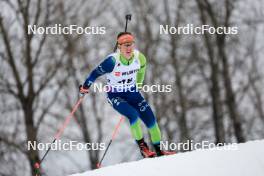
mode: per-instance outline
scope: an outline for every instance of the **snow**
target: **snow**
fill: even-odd
[[[208,149],[206,150],[199,150],[188,152],[175,154],[175,155],[161,157],[157,158],[145,159],[138,161],[113,165],[114,166],[109,166],[79,174],[75,174],[71,176],[143,176],[211,176],[264,176],[264,140],[258,140],[236,145],[236,147],[228,150],[224,150],[224,148],[221,148],[213,150]]]

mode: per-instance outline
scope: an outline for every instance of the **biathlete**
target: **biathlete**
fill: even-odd
[[[135,45],[134,36],[128,32],[121,32],[117,37],[118,51],[106,57],[106,59],[90,73],[88,77],[80,88],[80,93],[84,94],[88,93],[89,88],[99,76],[106,75],[108,88],[107,94],[108,100],[114,109],[127,118],[129,121],[132,134],[138,145],[141,153],[144,158],[173,154],[175,153],[173,152],[164,151],[160,149],[161,133],[155,117],[151,108],[147,102],[142,96],[136,87],[143,84],[147,62],[145,57],[142,53],[135,49]],[[144,139],[140,123],[140,118],[144,123],[149,131],[152,143],[156,152],[150,150]]]

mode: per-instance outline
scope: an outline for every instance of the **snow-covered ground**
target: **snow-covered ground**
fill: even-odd
[[[260,140],[256,141],[253,141],[242,144],[238,144],[236,149],[232,148],[232,150],[198,150],[184,153],[180,153],[170,156],[148,159],[132,162],[119,164],[79,174],[75,174],[71,176],[142,176],[264,176],[264,140]]]

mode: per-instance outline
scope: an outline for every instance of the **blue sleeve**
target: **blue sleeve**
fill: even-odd
[[[93,70],[87,78],[84,83],[83,86],[89,88],[92,84],[98,77],[107,73],[108,73],[112,72],[115,66],[115,58],[112,56],[110,56],[108,57]]]

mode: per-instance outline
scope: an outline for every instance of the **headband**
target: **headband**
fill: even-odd
[[[121,36],[120,36],[117,41],[118,41],[118,44],[122,44],[127,43],[134,42],[134,38],[133,35],[129,34],[125,34]]]

